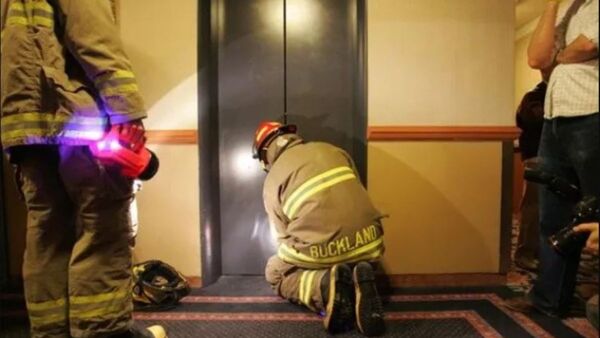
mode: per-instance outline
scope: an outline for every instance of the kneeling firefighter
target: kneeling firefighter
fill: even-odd
[[[266,267],[266,279],[280,296],[296,303],[302,304],[314,311],[324,313],[324,326],[329,333],[337,333],[350,329],[355,324],[359,331],[368,336],[380,335],[385,331],[382,304],[376,288],[372,265],[381,257],[384,251],[381,222],[382,216],[374,207],[359,179],[353,162],[349,155],[341,149],[326,143],[306,142],[296,134],[296,125],[285,125],[275,122],[262,122],[256,131],[253,148],[253,155],[268,173],[264,185],[263,195],[265,207],[272,225],[276,230],[279,246],[277,255],[270,258]]]

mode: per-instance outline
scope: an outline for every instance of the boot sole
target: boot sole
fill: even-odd
[[[381,300],[376,288],[374,274],[371,266],[361,268],[360,265],[369,263],[360,263],[354,268],[353,275],[356,297],[355,313],[357,326],[360,332],[366,336],[377,336],[385,333],[385,326],[384,317]]]
[[[332,268],[330,276],[328,302],[326,309],[327,314],[324,320],[325,329],[330,333],[338,333],[346,331],[350,329],[354,320],[354,313],[352,303],[352,297],[351,292],[353,291],[352,274],[350,268],[344,265],[337,265]]]

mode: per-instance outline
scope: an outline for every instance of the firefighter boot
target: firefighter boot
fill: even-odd
[[[385,333],[385,326],[382,302],[376,288],[374,272],[372,266],[366,262],[360,262],[354,267],[353,274],[353,278],[356,298],[355,305],[356,324],[360,332],[366,336],[377,336]]]
[[[326,314],[324,320],[324,327],[330,333],[340,333],[352,329],[354,320],[353,299],[352,273],[350,268],[345,264],[339,264],[332,267],[326,276],[324,276],[321,282],[321,288],[326,306]]]
[[[133,327],[127,331],[123,333],[116,335],[110,337],[114,338],[168,338],[165,330],[162,326],[158,325],[154,325],[144,329]]]

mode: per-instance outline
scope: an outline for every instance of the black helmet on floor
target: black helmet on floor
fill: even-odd
[[[176,270],[171,266],[159,260],[152,260],[134,265],[133,270],[133,297],[134,305],[136,310],[165,310],[176,306],[182,298],[189,294],[191,290],[189,284],[183,275]]]

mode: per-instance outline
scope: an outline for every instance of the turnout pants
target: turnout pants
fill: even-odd
[[[324,310],[326,306],[323,301],[323,297],[320,286],[322,279],[330,269],[324,269],[314,270],[298,267],[285,262],[275,255],[270,258],[267,264],[265,273],[266,279],[271,285],[274,291],[280,296],[294,303],[301,304],[316,312]]]
[[[99,164],[92,156],[87,147],[67,146],[25,146],[11,148],[11,160],[15,165],[18,185],[25,201],[28,213],[26,242],[23,269],[25,295],[30,322],[32,337],[98,337],[127,330],[132,323],[131,278],[131,252],[128,244],[130,227],[129,207],[132,196],[132,181],[119,175],[117,168],[108,168]]]

